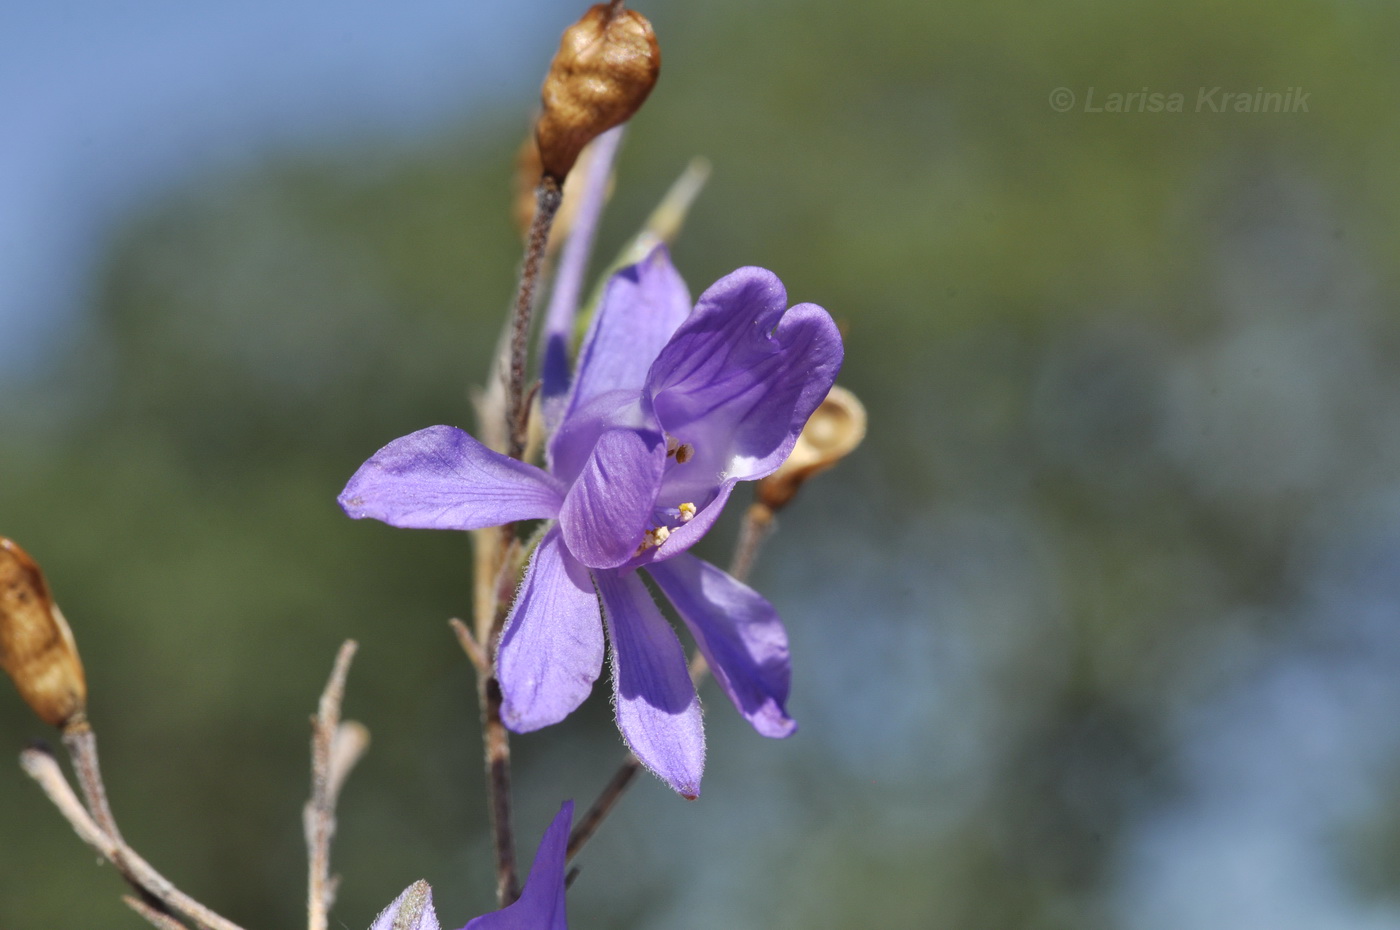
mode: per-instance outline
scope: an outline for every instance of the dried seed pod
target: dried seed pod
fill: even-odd
[[[777,511],[788,503],[807,479],[835,464],[855,449],[864,438],[866,430],[866,413],[864,407],[852,392],[835,384],[828,395],[807,422],[791,454],[776,471],[759,482],[756,491],[758,500],[772,510]]]
[[[640,107],[656,83],[660,66],[659,47],[649,21],[638,12],[622,9],[619,2],[593,5],[578,22],[565,31],[542,88],[542,112],[536,123],[536,136],[544,175],[562,183],[584,146],[601,133],[628,120]]]
[[[8,538],[0,537],[0,666],[12,679],[23,698],[40,718],[51,725],[62,727],[84,713],[86,704],[86,686],[84,673],[71,632],[62,614],[53,602],[41,569],[21,547]]]

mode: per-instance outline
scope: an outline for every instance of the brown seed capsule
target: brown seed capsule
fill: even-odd
[[[0,666],[12,679],[23,698],[40,718],[59,728],[85,711],[86,686],[84,673],[71,632],[62,614],[53,602],[41,569],[21,547],[8,538],[0,537]]]
[[[541,92],[543,110],[535,125],[543,173],[562,183],[584,146],[595,137],[629,119],[640,107],[656,83],[660,66],[659,47],[649,21],[638,12],[621,9],[621,3],[596,4],[564,33]]]
[[[788,503],[807,479],[835,464],[855,449],[864,438],[866,430],[866,414],[863,406],[853,393],[838,385],[834,385],[828,395],[807,422],[792,453],[776,471],[759,482],[756,492],[758,500],[772,510],[777,511]]]

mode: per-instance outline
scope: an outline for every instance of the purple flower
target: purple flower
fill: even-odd
[[[573,810],[573,801],[565,801],[542,838],[520,897],[516,902],[504,908],[469,921],[463,930],[567,930],[565,899],[565,876],[566,854]]]
[[[567,930],[565,903],[565,876],[566,854],[573,810],[573,801],[566,801],[544,834],[520,898],[514,904],[472,920],[461,930]],[[427,883],[420,880],[404,891],[373,923],[371,930],[441,930],[433,907],[431,890]]]
[[[784,462],[806,421],[833,384],[843,354],[839,334],[827,311],[809,303],[786,309],[786,292],[775,274],[759,268],[741,268],[715,283],[690,310],[689,292],[661,247],[642,262],[614,275],[580,352],[578,367],[560,424],[547,448],[548,471],[502,456],[456,428],[435,426],[391,442],[360,467],[339,499],[353,518],[372,517],[400,527],[470,530],[526,519],[556,519],[534,551],[504,629],[497,657],[505,723],[522,733],[561,721],[585,699],[601,670],[607,628],[617,722],[628,745],[643,763],[685,797],[697,797],[705,755],[700,708],[679,640],[662,616],[637,570],[644,568],[690,630],[723,690],[759,733],[772,737],[788,736],[796,726],[785,710],[790,673],[786,634],[773,607],[752,589],[686,551],[713,525],[737,482],[762,478]]]
[[[431,889],[426,881],[420,880],[407,887],[375,920],[369,930],[441,930],[433,905]]]

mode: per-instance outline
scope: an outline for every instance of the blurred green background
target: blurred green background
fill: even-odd
[[[760,560],[753,583],[780,608],[793,638],[795,738],[763,741],[708,687],[709,764],[701,801],[686,804],[646,777],[586,853],[569,903],[574,928],[1400,928],[1400,241],[1400,80],[1393,4],[1315,0],[936,4],[932,3],[640,2],[663,43],[663,78],[627,136],[599,253],[617,250],[694,154],[715,168],[673,256],[695,293],[739,264],[775,269],[793,300],[822,303],[847,329],[846,383],[870,409],[870,439],[850,461],[804,490]],[[132,844],[186,891],[251,929],[299,926],[305,902],[300,807],[307,793],[307,721],[341,639],[360,640],[345,713],[368,724],[375,742],[344,792],[334,863],[344,882],[333,925],[361,928],[412,879],[430,880],[445,928],[489,908],[491,887],[472,676],[444,621],[469,612],[467,538],[347,521],[333,498],[361,461],[386,441],[432,423],[471,426],[468,389],[480,382],[513,285],[520,244],[509,218],[512,165],[544,67],[574,6],[522,3],[508,44],[487,27],[449,36],[465,60],[498,53],[503,77],[439,91],[476,102],[407,123],[341,120],[335,132],[191,155],[185,169],[119,197],[94,245],[71,256],[78,308],[53,329],[41,361],[0,371],[0,527],[41,561],[79,639],[115,812]],[[141,927],[116,899],[121,888],[13,765],[0,767],[0,928]],[[622,754],[603,690],[561,727],[516,739],[518,823],[525,858],[562,797],[591,800]],[[11,694],[0,692],[0,734],[14,752],[45,732]],[[1289,113],[1213,111],[1222,94],[1289,92],[1306,105]],[[1111,93],[1183,94],[1183,112],[1096,112]],[[325,4],[300,42],[334,42],[342,13]],[[708,557],[723,562],[736,530],[732,520],[706,540]],[[11,318],[45,318],[47,306],[16,302]]]

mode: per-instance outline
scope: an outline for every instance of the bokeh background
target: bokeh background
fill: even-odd
[[[705,797],[689,804],[644,778],[585,855],[569,907],[575,928],[1400,929],[1400,120],[1399,7],[1338,0],[980,3],[641,0],[664,45],[663,80],[627,136],[598,263],[623,244],[692,155],[709,157],[715,172],[673,253],[695,291],[741,263],[776,269],[794,300],[825,304],[848,331],[844,382],[867,402],[871,436],[856,456],[806,489],[761,557],[754,580],[788,619],[796,665],[791,741],[757,738],[710,687]],[[333,498],[358,463],[387,440],[432,423],[463,424],[512,289],[520,242],[509,218],[511,163],[558,35],[582,3],[249,1],[233,4],[56,2],[0,8],[0,525],[45,565],[85,657],[113,803],[130,841],[183,888],[251,929],[301,925],[307,720],[341,639],[361,641],[345,712],[370,726],[375,744],[344,793],[334,862],[344,881],[334,925],[358,929],[414,878],[430,879],[446,927],[488,909],[491,889],[472,677],[444,622],[469,610],[467,538],[347,521]],[[0,765],[0,927],[142,927],[116,900],[121,889],[13,765]],[[525,857],[562,797],[590,800],[622,753],[601,687],[587,707],[553,730],[517,739],[519,827]],[[1223,93],[1287,93],[1307,104],[1288,113],[1213,111]],[[0,746],[50,735],[0,688]],[[1182,112],[1099,112],[1111,93],[1183,94]],[[706,541],[711,559],[726,559],[733,522]]]

